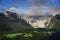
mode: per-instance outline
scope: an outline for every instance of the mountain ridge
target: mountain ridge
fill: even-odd
[[[26,29],[32,29],[32,28],[26,21],[19,19],[16,13],[12,12],[6,13],[7,12],[3,13],[0,13],[0,29],[1,31],[0,32],[6,32],[4,33],[9,32],[19,32],[17,31],[23,32],[28,30]],[[6,16],[6,14],[7,14],[7,15]],[[25,24],[26,24],[26,25],[25,26]]]

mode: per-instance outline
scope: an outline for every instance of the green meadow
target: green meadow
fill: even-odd
[[[20,34],[19,32],[17,33],[13,33],[3,34],[1,37],[0,35],[0,40],[36,40],[40,38],[42,38],[42,39],[49,36],[54,34],[54,32],[48,31],[47,32],[45,31],[37,32],[39,31],[31,31],[28,33],[23,32],[25,33],[22,32]]]

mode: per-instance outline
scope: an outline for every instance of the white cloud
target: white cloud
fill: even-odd
[[[50,14],[54,16],[54,15],[58,13],[58,12],[51,8],[47,7],[44,7],[34,6],[30,8],[30,9],[23,12],[25,15],[45,15]]]
[[[33,3],[33,5],[37,5],[38,6],[51,2],[51,3],[55,1],[56,0],[26,0],[29,2]]]
[[[16,10],[16,7],[10,7],[12,8],[8,8],[8,10]]]
[[[54,9],[57,13],[60,13],[60,6],[59,6]]]
[[[49,14],[54,15],[60,13],[60,9],[59,11],[60,6],[59,8],[55,8],[55,9],[49,7],[45,7],[44,4],[49,3],[53,3],[57,1],[58,0],[27,0],[27,1],[32,3],[33,5],[33,6],[29,8],[30,9],[23,12],[25,15],[44,15]]]

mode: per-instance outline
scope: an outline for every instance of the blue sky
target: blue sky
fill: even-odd
[[[36,5],[34,5],[35,0],[34,2],[28,2],[27,0],[0,0],[0,8],[5,8],[6,10],[7,8],[12,8],[12,7],[15,7],[17,9],[13,11],[16,11],[17,13],[21,13],[22,11],[28,10],[31,6],[36,6]],[[46,7],[55,8],[55,7],[59,7],[60,6],[60,0],[53,0],[53,2],[49,2],[47,1],[49,3],[45,3],[43,4],[43,2],[42,3],[40,3],[40,6],[46,6]],[[38,4],[38,3],[35,3],[35,4]],[[5,11],[3,10],[3,11]],[[30,0],[29,1],[30,1]],[[31,1],[32,1],[32,0]],[[37,0],[38,1],[38,0]],[[1,11],[1,10],[0,10]],[[11,11],[11,10],[10,11]]]
[[[5,8],[16,7],[17,9],[15,10],[20,10],[18,9],[24,10],[28,9],[31,5],[30,3],[25,0],[0,0],[0,8]]]
[[[6,8],[10,7],[14,7],[14,6],[18,8],[22,7],[21,8],[23,9],[28,8],[31,4],[25,0],[0,0],[0,7],[5,7]]]

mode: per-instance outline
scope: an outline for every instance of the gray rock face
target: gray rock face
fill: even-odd
[[[47,26],[48,26],[50,22],[53,17],[51,16],[22,16],[21,18],[25,20],[34,28],[47,28]]]

